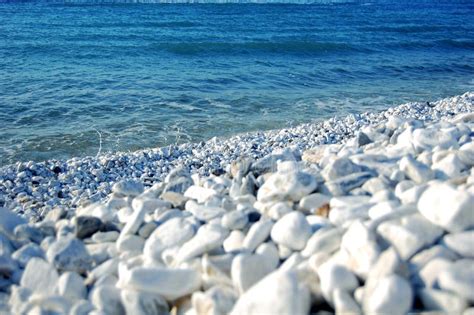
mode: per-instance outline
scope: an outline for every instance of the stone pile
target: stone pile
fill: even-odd
[[[331,312],[338,314],[404,314],[411,312],[431,311],[444,314],[474,314],[474,113],[454,116],[450,121],[426,122],[392,116],[384,123],[363,128],[344,144],[320,145],[301,153],[297,147],[276,151],[258,160],[243,156],[227,165],[223,174],[206,176],[191,175],[186,168],[174,168],[164,180],[146,189],[142,183],[129,180],[115,183],[107,201],[94,203],[79,208],[69,217],[61,207],[49,212],[42,222],[33,223],[6,209],[0,209],[0,313],[33,314],[319,314]]]
[[[57,207],[62,207],[73,215],[73,210],[90,202],[102,201],[110,195],[113,185],[122,180],[133,180],[141,182],[147,187],[164,180],[171,170],[182,168],[201,175],[222,174],[228,164],[242,156],[259,159],[277,149],[295,146],[301,151],[323,144],[340,143],[356,135],[360,129],[366,126],[387,122],[388,118],[394,116],[425,121],[437,121],[461,113],[474,111],[474,92],[469,92],[462,95],[429,103],[408,103],[376,113],[369,112],[305,124],[291,128],[239,135],[226,139],[212,139],[206,142],[175,145],[162,148],[123,153],[105,154],[95,157],[74,158],[67,161],[24,162],[0,168],[0,207],[5,207],[31,220],[40,220],[46,216],[48,212]],[[368,141],[363,136],[358,141]]]

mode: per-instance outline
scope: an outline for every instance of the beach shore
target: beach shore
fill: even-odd
[[[382,112],[353,115],[287,129],[241,135],[230,138],[136,152],[40,163],[20,163],[2,168],[0,184],[4,207],[0,207],[0,313],[25,314],[35,313],[74,314],[280,314],[403,314],[428,311],[466,315],[474,313],[474,108],[474,92],[432,103],[405,104]]]
[[[105,154],[95,157],[72,158],[66,161],[25,162],[0,168],[0,205],[10,209],[32,220],[39,220],[55,207],[61,207],[69,211],[87,203],[103,200],[110,194],[113,184],[124,179],[138,180],[146,186],[162,181],[171,170],[180,167],[201,175],[220,174],[234,161],[241,157],[260,158],[276,150],[292,146],[300,151],[322,144],[342,143],[367,126],[386,122],[388,118],[394,116],[425,121],[435,121],[448,118],[459,113],[474,111],[474,92],[469,92],[462,95],[429,103],[408,103],[379,112],[355,114],[313,123],[304,124],[291,128],[244,134],[228,138],[213,138],[206,142],[171,145],[166,147],[125,153]]]

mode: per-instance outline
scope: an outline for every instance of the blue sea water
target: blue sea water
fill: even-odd
[[[195,141],[247,131],[280,128],[336,115],[381,109],[409,101],[425,101],[455,95],[474,89],[474,1],[407,1],[342,1],[307,4],[100,4],[73,2],[9,2],[0,4],[0,165],[29,160],[95,155],[99,147],[99,132],[102,139],[102,151],[126,151],[165,145],[176,142]]]

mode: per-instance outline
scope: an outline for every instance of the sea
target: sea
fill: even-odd
[[[438,0],[308,1],[190,1],[49,1],[24,2],[0,0],[0,165],[32,160],[65,159],[77,156],[94,156],[100,152],[126,152],[254,131],[291,127],[301,123],[322,120],[330,117],[383,109],[406,102],[426,102],[474,90],[474,1]]]

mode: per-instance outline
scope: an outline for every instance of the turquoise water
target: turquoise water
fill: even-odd
[[[328,4],[144,4],[4,3],[0,4],[0,165],[22,160],[39,160],[97,154],[101,134],[102,151],[125,151],[160,146],[176,142],[195,141],[247,131],[285,127],[338,114],[379,109],[409,101],[425,101],[458,94],[474,89],[474,1],[417,1],[381,1]]]

